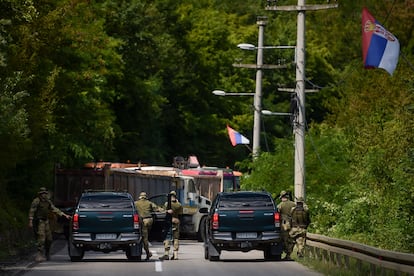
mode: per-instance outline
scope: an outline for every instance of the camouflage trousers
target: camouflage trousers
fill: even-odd
[[[282,229],[281,234],[281,236],[283,244],[283,251],[287,254],[285,255],[290,257],[290,256],[293,250],[294,244],[294,240],[290,237],[289,232],[289,230],[283,231]]]
[[[52,243],[52,234],[49,223],[49,220],[38,220],[37,230],[36,234],[37,242],[37,247],[38,251],[42,253],[45,251],[47,255],[49,250]]]
[[[179,249],[179,238],[180,234],[179,229],[179,224],[173,223],[172,228],[173,249],[174,251],[178,251]],[[165,252],[169,252],[170,250],[170,241],[171,240],[168,239],[164,240],[164,244]]]
[[[143,236],[143,246],[146,253],[150,252],[149,251],[149,238],[148,240],[149,233],[151,230],[153,222],[153,218],[147,218],[143,219],[142,238]]]
[[[289,235],[292,239],[296,245],[298,251],[297,252],[297,253],[299,257],[303,257],[304,251],[304,247],[306,243],[306,229],[304,228],[298,227],[294,227],[290,230]]]

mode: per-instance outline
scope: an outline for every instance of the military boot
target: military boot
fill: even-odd
[[[146,250],[146,261],[147,261],[152,257],[152,253],[148,250],[147,252]]]
[[[164,254],[163,256],[158,259],[162,261],[165,260],[169,260],[169,258],[168,254]]]
[[[171,260],[178,260],[178,251],[174,251],[173,253],[173,257],[172,255]]]

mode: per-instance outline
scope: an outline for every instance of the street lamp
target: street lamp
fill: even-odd
[[[262,109],[261,114],[269,116],[290,116],[294,114],[291,113],[275,112],[273,112],[269,110],[263,110]]]
[[[240,43],[242,44],[238,44],[237,47],[244,50],[256,50],[260,47],[256,47],[255,45],[247,43]],[[261,49],[296,49],[296,46],[262,46]]]
[[[226,92],[222,90],[215,90],[211,92],[213,93],[213,94],[217,96],[253,96],[256,94],[254,93],[238,93],[230,92]]]

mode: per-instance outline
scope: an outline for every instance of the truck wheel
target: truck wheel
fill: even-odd
[[[209,256],[209,260],[212,261],[219,261],[220,257],[221,256]]]
[[[281,259],[281,254],[277,254],[273,255],[272,252],[271,247],[269,247],[264,250],[264,259],[267,261],[280,261]]]
[[[142,246],[141,244],[137,244],[137,245],[127,248],[125,252],[126,252],[126,256],[128,260],[133,261],[141,261]]]
[[[199,242],[201,242],[205,241],[206,237],[206,216],[204,216],[200,221],[199,228],[197,229],[199,229],[197,234],[197,238]]]
[[[208,247],[205,243],[204,248],[204,257],[206,260],[210,258],[209,257]]]
[[[84,255],[84,250],[80,248],[75,247],[71,242],[68,242],[68,254],[72,262],[81,261]]]
[[[219,261],[220,257],[220,251],[216,250],[212,244],[208,243],[207,244],[206,248],[207,250],[207,256],[210,261]]]

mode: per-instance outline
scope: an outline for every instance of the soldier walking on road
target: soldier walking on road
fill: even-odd
[[[294,245],[293,240],[289,237],[289,232],[291,228],[291,211],[294,206],[295,208],[295,204],[294,202],[290,200],[290,195],[287,191],[282,191],[279,197],[281,200],[277,207],[282,219],[281,232],[282,239],[283,243],[283,249],[286,255],[285,254],[284,260],[291,260],[291,254],[293,250]]]
[[[180,233],[179,234],[180,222],[179,218],[183,212],[183,208],[179,201],[177,200],[177,196],[175,191],[171,191],[170,194],[171,201],[169,205],[167,201],[165,204],[166,211],[172,216],[172,231],[173,251],[173,255],[170,260],[178,260],[179,241],[179,237]],[[170,242],[170,238],[167,237],[164,241],[164,247],[165,251],[164,255],[159,260],[169,260]],[[170,204],[171,208],[168,208]]]
[[[297,254],[300,259],[304,256],[304,249],[306,238],[307,228],[310,223],[310,217],[308,208],[304,202],[303,196],[297,199],[296,207],[293,207],[291,211],[292,223],[292,228],[289,233],[290,236],[296,245],[297,247]]]
[[[153,224],[153,218],[152,216],[153,212],[158,210],[158,208],[156,204],[147,199],[147,195],[145,192],[141,192],[137,201],[135,201],[135,205],[139,215],[143,222],[143,227],[142,231],[143,239],[143,243],[144,249],[146,253],[146,260],[149,260],[151,258],[152,254],[149,249],[149,243],[148,236]]]
[[[60,216],[64,216],[68,219],[72,218],[60,210],[53,205],[49,198],[49,194],[46,188],[42,187],[38,193],[38,196],[32,201],[31,206],[29,212],[29,227],[33,229],[36,236],[37,242],[37,248],[38,252],[36,256],[36,261],[41,262],[50,259],[50,249],[52,242],[52,235],[51,231],[48,217],[50,212],[53,212]]]

